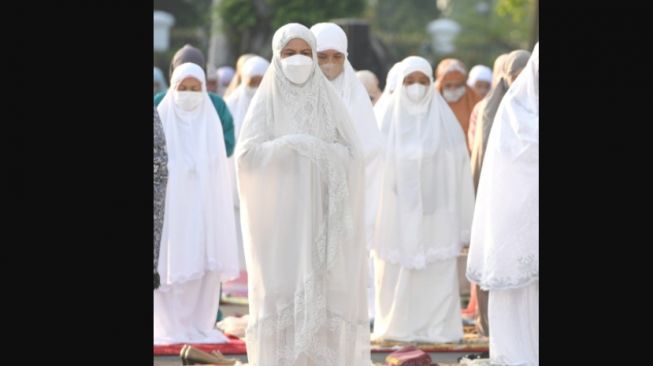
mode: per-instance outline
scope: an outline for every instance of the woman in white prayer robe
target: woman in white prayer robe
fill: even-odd
[[[383,131],[381,124],[379,112],[385,110],[385,106],[391,98],[392,95],[397,87],[401,82],[401,75],[399,75],[399,71],[401,63],[397,62],[391,67],[386,76],[386,83],[383,92],[375,104],[374,107],[378,128],[382,132],[387,136],[387,130]]]
[[[262,57],[256,55],[252,55],[244,63],[242,69],[242,83],[228,96],[224,98],[234,119],[234,127],[236,140],[237,140],[246,113],[250,103],[270,63]]]
[[[375,260],[376,306],[373,339],[377,341],[391,340],[395,341],[435,343],[456,342],[463,339],[463,329],[460,306],[457,263],[462,247],[469,242],[474,196],[465,137],[451,109],[433,86],[430,63],[421,57],[411,56],[401,62],[399,73],[402,80],[383,110],[378,111],[381,125],[388,131],[383,187],[373,251]]]
[[[489,292],[488,316],[492,329],[490,340],[490,360],[492,364],[533,366],[539,364],[539,50],[539,42],[535,47],[527,64],[505,94],[496,113],[488,141],[479,183],[467,268],[467,278]]]
[[[279,28],[272,39],[273,58],[245,117],[237,146],[236,163],[241,204],[241,218],[248,275],[249,301],[249,322],[246,333],[249,365],[254,366],[296,366],[369,365],[371,361],[366,298],[367,275],[363,204],[364,172],[362,149],[346,106],[318,68],[315,38],[308,28],[295,22]]]
[[[236,142],[240,131],[244,118],[253,97],[269,65],[268,61],[261,57],[256,55],[250,55],[243,64],[241,68],[242,83],[230,94],[224,99],[233,117]],[[224,295],[238,297],[247,296],[247,275],[242,242],[242,233],[240,219],[239,200],[237,188],[234,157],[229,157],[230,177],[233,187],[234,199],[234,212],[241,270],[240,276],[235,280],[224,283],[222,290]]]
[[[382,177],[384,145],[385,140],[378,129],[372,105],[365,88],[357,77],[355,72],[347,57],[348,40],[344,30],[334,23],[319,23],[311,27],[311,32],[316,36],[318,61],[321,69],[347,107],[355,129],[362,144],[365,161],[365,208],[366,244],[369,251],[372,242],[377,209],[380,198],[380,193]],[[371,275],[368,285],[368,311],[370,318],[373,318],[373,283]]]
[[[164,130],[168,155],[168,169],[169,175],[165,201],[165,211],[158,266],[161,284],[154,294],[154,344],[195,343],[227,343],[227,339],[215,326],[215,318],[218,311],[220,282],[237,277],[239,272],[231,186],[229,181],[227,159],[220,119],[207,92],[205,74],[201,67],[192,63],[185,63],[175,68],[171,78],[171,88],[157,108]]]

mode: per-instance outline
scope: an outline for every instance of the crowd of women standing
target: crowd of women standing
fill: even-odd
[[[220,284],[246,276],[249,313],[246,337],[249,365],[370,365],[370,340],[439,343],[462,341],[464,315],[476,314],[479,331],[489,337],[491,363],[505,365],[538,365],[539,258],[538,253],[539,45],[531,52],[519,49],[497,58],[493,70],[479,64],[469,72],[461,60],[444,59],[435,67],[420,56],[409,56],[394,65],[388,73],[385,90],[379,91],[377,77],[368,71],[355,71],[348,59],[347,34],[335,23],[319,23],[309,28],[293,22],[279,28],[273,36],[271,60],[250,53],[240,58],[235,71],[221,68],[207,76],[203,53],[189,44],[178,51],[170,65],[169,88],[163,73],[155,68],[155,181],[154,344],[225,342],[227,338],[214,327],[220,299]],[[459,293],[457,258],[466,246],[469,250],[466,277],[475,284],[470,308],[462,311]]]

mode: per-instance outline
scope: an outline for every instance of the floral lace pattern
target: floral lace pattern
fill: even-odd
[[[516,263],[511,263],[518,269],[516,274],[512,275],[503,275],[483,276],[483,274],[479,269],[472,267],[467,267],[467,278],[471,281],[478,283],[482,289],[497,290],[521,288],[539,280],[539,263],[536,257],[532,255],[520,256],[516,258]]]
[[[419,269],[425,268],[428,264],[453,258],[459,256],[461,252],[461,246],[457,244],[453,245],[445,246],[436,246],[428,249],[421,255],[410,256],[405,254],[399,249],[394,249],[389,250],[379,249],[377,254],[383,259],[395,264],[399,264],[406,268]]]
[[[154,184],[153,191],[153,226],[154,248],[154,286],[155,290],[159,286],[158,281],[159,275],[157,270],[160,247],[161,233],[162,233],[164,212],[167,177],[167,162],[166,143],[162,124],[155,106],[154,110],[153,139],[153,180]]]
[[[329,332],[338,333],[343,331],[356,332],[355,325],[328,312],[325,291],[327,287],[326,273],[333,265],[337,250],[337,245],[348,240],[353,229],[351,211],[347,205],[348,192],[347,177],[343,162],[337,157],[346,151],[334,152],[334,149],[347,149],[337,143],[330,144],[320,139],[307,136],[292,135],[283,138],[280,143],[294,150],[299,154],[313,161],[327,179],[328,198],[326,223],[322,224],[314,244],[317,249],[313,267],[314,271],[296,294],[293,301],[275,314],[251,324],[248,328],[248,341],[256,341],[260,336],[257,331],[261,328],[267,341],[273,339],[279,342],[276,346],[279,363],[291,363],[301,354],[309,355],[319,365],[335,364],[335,355],[317,335],[326,328]],[[288,331],[293,326],[294,330]]]
[[[258,343],[262,342],[276,351],[276,358],[274,364],[290,364],[303,354],[312,359],[315,364],[324,365],[337,364],[337,354],[320,336],[326,333],[329,339],[341,339],[358,334],[367,334],[369,339],[369,325],[365,320],[359,324],[351,322],[329,311],[325,294],[328,285],[326,275],[333,264],[336,257],[338,246],[350,241],[354,229],[352,213],[349,203],[348,177],[345,164],[351,159],[351,148],[341,140],[334,122],[330,117],[325,124],[312,123],[315,111],[328,116],[329,105],[324,101],[318,105],[316,100],[325,99],[316,97],[317,90],[302,91],[303,97],[297,98],[295,87],[282,91],[290,96],[287,111],[298,118],[292,118],[293,134],[282,135],[272,140],[280,148],[289,148],[313,162],[325,179],[327,195],[326,216],[318,231],[318,236],[314,239],[315,255],[313,259],[313,271],[295,294],[293,300],[283,306],[273,314],[257,320],[251,318],[247,331],[247,342]],[[252,119],[253,127],[259,132],[257,138],[243,141],[241,146],[243,150],[255,149],[272,136],[265,118]],[[258,115],[272,116],[271,106],[266,106],[265,112]],[[290,102],[299,99],[307,101],[301,103]],[[257,355],[252,355],[251,359],[255,360]],[[306,98],[306,92],[312,97]],[[353,347],[356,342],[351,342]]]

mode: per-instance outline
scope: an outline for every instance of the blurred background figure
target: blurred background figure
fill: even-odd
[[[238,87],[228,96],[224,98],[234,119],[234,124],[236,140],[238,139],[238,135],[245,115],[248,109],[250,103],[267,69],[270,64],[267,60],[257,55],[253,55],[247,59],[243,66],[241,75],[242,81]]]
[[[218,95],[223,96],[229,85],[234,77],[235,71],[232,66],[222,66],[217,69],[217,80],[218,78],[217,93]]]
[[[249,58],[256,55],[249,53],[240,56],[236,63],[236,67],[235,74],[232,79],[224,94],[225,97],[232,93],[239,86],[242,81],[242,70],[245,63]]]
[[[492,70],[488,67],[484,65],[475,65],[470,71],[469,76],[467,81],[467,85],[473,89],[479,96],[481,98],[485,97],[488,93],[491,87],[492,79]]]
[[[476,126],[477,133],[474,136],[473,142],[471,150],[472,154],[471,162],[475,191],[479,183],[483,159],[493,122],[501,101],[514,81],[526,65],[531,55],[530,51],[522,50],[515,50],[502,59],[501,68],[498,72],[498,78],[497,83],[487,97],[478,104],[478,112]]]
[[[386,126],[385,132],[381,124],[382,118],[382,112],[385,108],[385,104],[389,102],[394,91],[397,87],[403,80],[400,74],[399,70],[401,66],[401,62],[396,62],[390,69],[387,74],[386,79],[385,87],[382,93],[374,107],[375,114],[377,121],[378,126],[380,131],[387,135],[388,131],[387,128],[390,126]]]
[[[245,115],[267,69],[270,64],[267,60],[259,56],[254,56],[247,59],[243,67],[243,82],[227,97],[225,97],[225,101],[234,119],[234,125],[236,141],[240,132]],[[233,297],[246,298],[248,293],[247,280],[247,275],[243,245],[240,217],[240,201],[237,188],[236,175],[235,167],[233,157],[228,158],[229,164],[230,179],[233,187],[235,220],[237,240],[239,252],[239,257],[241,268],[240,276],[237,279],[223,283],[223,297]]]
[[[477,121],[478,112],[480,108],[488,97],[487,94],[480,102],[475,105],[470,116],[470,121],[468,129],[467,137],[468,147],[471,154],[471,150],[474,143]],[[494,62],[493,66],[492,75],[492,81],[490,91],[494,89],[499,81],[502,70],[503,65],[508,55],[507,53],[499,55]],[[472,311],[473,307],[471,305],[476,306],[475,294],[472,291],[472,297],[468,307],[468,311]]]
[[[376,104],[382,93],[379,87],[379,81],[376,75],[372,72],[368,70],[361,70],[356,72],[357,77],[365,87],[373,105]]]
[[[167,84],[164,76],[162,71],[159,68],[155,67],[154,68],[153,87],[154,91],[154,95],[155,95],[161,92],[165,93],[167,90]]]
[[[441,61],[436,68],[436,75],[435,88],[444,98],[454,113],[464,133],[466,142],[470,117],[472,110],[476,104],[481,99],[472,88],[466,85],[467,77],[467,72],[465,66],[459,59],[448,58]]]
[[[206,76],[207,80],[206,84],[207,88],[207,91],[213,93],[217,93],[218,85],[218,80],[217,71],[216,69],[213,65],[209,64],[207,66],[207,72]]]

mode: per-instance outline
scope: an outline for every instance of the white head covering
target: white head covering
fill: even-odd
[[[207,64],[206,69],[206,76],[207,80],[217,80],[218,78],[217,72],[217,68],[212,64]]]
[[[377,102],[374,106],[375,113],[377,118],[377,123],[380,130],[381,130],[380,120],[379,118],[378,111],[385,109],[384,105],[389,101],[390,97],[394,91],[400,83],[401,76],[400,74],[401,62],[396,62],[390,69],[386,77],[386,82],[385,87],[381,96]]]
[[[252,102],[252,106],[245,118],[243,128],[248,119],[260,124],[263,115],[269,133],[276,137],[300,129],[307,133],[316,134],[325,134],[330,136],[335,133],[331,128],[336,127],[338,135],[348,140],[348,143],[355,146],[354,153],[360,152],[359,143],[345,110],[336,107],[343,104],[332,88],[329,82],[318,69],[315,38],[308,28],[298,23],[290,23],[278,29],[272,40],[273,56],[270,67],[267,71]],[[296,38],[302,39],[307,42],[312,50],[313,61],[312,70],[307,81],[301,85],[294,84],[285,75],[281,66],[281,51],[289,41]],[[322,115],[326,107],[330,112],[328,116]],[[265,113],[260,110],[254,111],[258,108],[267,110]],[[324,120],[325,124],[317,123],[317,121]],[[245,142],[252,137],[245,137]],[[305,112],[310,109],[310,113]]]
[[[459,255],[462,245],[468,243],[474,202],[474,195],[465,138],[455,116],[445,101],[432,85],[431,66],[428,61],[420,57],[410,56],[402,61],[400,72],[401,79],[413,72],[418,71],[428,76],[430,82],[422,99],[415,102],[410,99],[402,82],[378,116],[382,119],[381,124],[388,127],[388,143],[385,164],[383,188],[374,249],[382,259],[410,268],[423,268],[431,262],[453,258]]]
[[[243,82],[230,94],[224,98],[225,101],[233,117],[234,122],[235,136],[237,140],[246,112],[253,96],[247,93],[247,86],[244,80],[251,77],[264,75],[270,63],[260,56],[252,56],[244,63],[242,71]]]
[[[400,75],[401,62],[396,62],[391,68],[388,72],[386,79],[386,85],[384,89],[384,93],[392,94],[400,82]]]
[[[264,76],[265,72],[270,64],[267,60],[261,57],[256,55],[251,57],[247,60],[243,66],[243,70],[242,72],[244,78],[248,78],[256,76]]]
[[[447,65],[443,68],[442,73],[442,75],[455,71],[457,71],[466,76],[467,72],[464,66],[461,61],[457,60],[450,60],[453,62],[449,62],[444,65]]]
[[[226,278],[236,278],[239,273],[239,266],[230,182],[227,177],[227,163],[220,119],[207,93],[204,72],[200,66],[192,63],[185,63],[175,67],[171,80],[171,92],[167,93],[157,108],[163,125],[167,145],[169,175],[166,195],[164,225],[162,235],[159,263],[162,291],[166,291],[170,285],[200,278],[208,271],[218,271]],[[188,111],[179,108],[174,101],[177,85],[189,76],[201,81],[203,99],[195,109]]]
[[[221,84],[226,85],[230,83],[235,73],[235,70],[230,66],[222,66],[217,69],[216,73],[221,83]]]
[[[343,29],[336,24],[327,22],[323,23],[318,23],[312,26],[310,30],[315,35],[317,42],[317,52],[320,52],[332,49],[342,53],[346,56],[348,55],[348,42],[346,34]]]
[[[234,133],[237,142],[245,115],[248,109],[254,95],[249,90],[246,79],[256,76],[263,76],[270,64],[266,59],[256,55],[251,55],[244,63],[242,67],[241,76],[243,80],[232,93],[224,97],[226,103],[233,118],[234,126]],[[234,205],[239,208],[239,198],[237,188],[234,160],[233,157],[229,158],[230,166],[230,173],[234,194]]]
[[[229,66],[222,66],[217,69],[216,74],[218,79],[217,92],[218,95],[223,96],[234,75],[235,72],[233,68]]]
[[[539,57],[539,42],[535,47],[526,66],[511,86],[501,102],[491,130],[480,178],[467,269],[467,277],[480,285],[482,289],[497,290],[520,288],[539,280]]]
[[[487,82],[491,84],[493,79],[492,76],[492,70],[488,67],[484,65],[476,65],[469,71],[469,76],[467,80],[467,86],[473,87],[477,81],[483,81]]]
[[[236,157],[244,246],[249,278],[250,321],[247,332],[248,358],[252,364],[281,365],[296,363],[297,357],[306,357],[311,364],[356,365],[369,364],[370,355],[369,330],[366,301],[366,254],[364,242],[362,192],[364,182],[360,145],[346,107],[321,71],[317,71],[316,39],[307,27],[292,22],[278,29],[272,40],[273,59],[247,111],[236,148]],[[313,64],[308,80],[300,85],[292,83],[283,72],[280,52],[291,39],[302,39],[311,47]]]
[[[365,88],[357,77],[355,72],[348,59],[345,59],[343,72],[331,82],[347,107],[354,126],[362,145],[362,151],[364,155],[366,164],[366,229],[368,248],[371,247],[374,229],[374,224],[381,186],[382,163],[384,146],[384,139],[378,129],[372,104]],[[347,55],[347,39],[344,31],[336,23],[319,23],[311,27],[311,31],[316,37],[318,51],[333,49]]]

